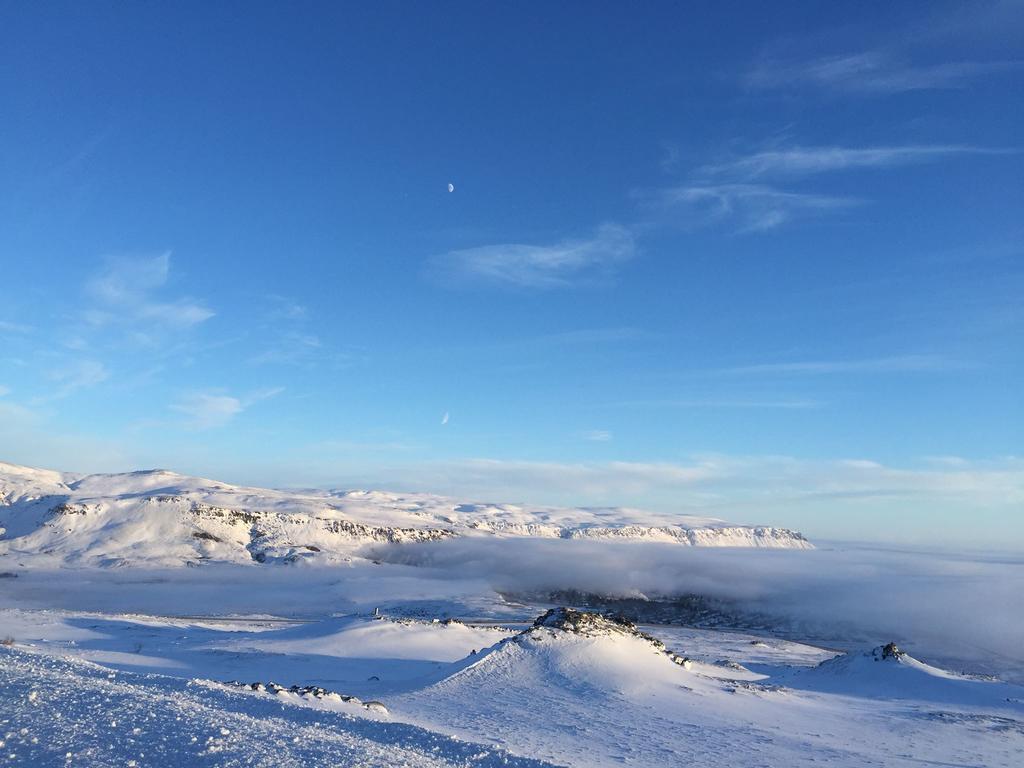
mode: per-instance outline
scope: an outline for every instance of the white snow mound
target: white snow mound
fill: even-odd
[[[921,662],[899,649],[894,642],[864,652],[844,654],[828,660],[813,668],[797,672],[782,682],[795,688],[881,699],[907,699],[989,706],[1006,706],[1007,702],[1016,702],[1024,711],[1024,688],[999,681],[955,673]]]

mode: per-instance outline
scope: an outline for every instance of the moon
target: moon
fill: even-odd
[[[450,183],[448,183],[447,188],[449,193],[454,192],[455,186],[454,188],[454,184]]]

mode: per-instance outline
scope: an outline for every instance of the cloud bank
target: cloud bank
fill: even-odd
[[[1024,460],[1012,456],[982,461],[948,456],[896,465],[863,458],[815,459],[776,455],[749,456],[710,454],[673,462],[601,461],[570,463],[477,458],[385,465],[343,480],[344,486],[433,492],[475,501],[599,507],[639,507],[668,516],[682,514],[715,517],[743,524],[788,526],[811,536],[826,528],[834,537],[891,542],[956,542],[969,545],[1021,546],[1024,542]],[[309,466],[318,473],[331,471],[311,457]],[[340,478],[335,473],[330,480],[310,481],[337,484]]]
[[[371,552],[376,559],[428,569],[437,578],[484,580],[500,592],[524,593],[572,589],[612,596],[653,598],[695,594],[727,601],[735,608],[784,620],[793,632],[816,638],[844,638],[867,646],[894,639],[928,659],[960,660],[976,671],[995,669],[1024,674],[1024,651],[1017,639],[1024,636],[1024,614],[1014,609],[1024,591],[1024,557],[1003,558],[861,548],[826,548],[812,551],[688,548],[669,544],[523,539],[458,539],[424,544],[375,547]]]

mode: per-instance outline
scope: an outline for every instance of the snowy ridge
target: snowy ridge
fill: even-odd
[[[397,494],[374,491],[284,491],[244,487],[153,469],[119,474],[77,475],[0,463],[0,556],[39,557],[54,565],[194,565],[206,562],[261,563],[348,563],[367,544],[414,543],[460,536],[480,536],[631,540],[698,546],[812,548],[800,533],[778,528],[735,525],[711,518],[660,515],[627,508],[566,508],[462,503],[431,494]]]

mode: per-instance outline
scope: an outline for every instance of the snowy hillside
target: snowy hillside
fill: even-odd
[[[836,571],[844,559],[790,531],[623,509],[559,508],[471,503],[426,494],[246,488],[159,470],[110,475],[79,475],[0,464],[0,754],[10,765],[365,765],[595,767],[759,764],[775,768],[826,763],[842,766],[946,764],[1017,767],[1024,756],[1024,689],[1004,673],[1020,668],[1018,651],[992,651],[981,621],[971,625],[969,665],[951,665],[901,628],[881,634],[859,608],[873,587],[837,570],[845,585],[819,597],[807,572]],[[881,578],[879,585],[897,584],[900,616],[912,602],[911,579]],[[815,636],[813,618],[833,602],[841,616]],[[944,628],[945,606],[917,626]],[[878,640],[894,637],[928,664]],[[980,666],[1003,679],[949,671]]]
[[[623,508],[560,508],[464,503],[429,494],[395,494],[376,491],[282,491],[241,487],[161,470],[105,475],[78,475],[0,463],[0,555],[32,557],[52,565],[196,565],[205,562],[262,563],[344,563],[359,555],[360,549],[370,544],[423,542],[456,537],[534,537],[560,539],[632,540],[715,547],[812,548],[800,533],[780,528],[735,525],[711,518],[660,515]]]
[[[997,707],[1021,695],[1022,688],[989,679],[953,673],[919,661],[898,648],[893,642],[864,652],[847,654],[825,662],[811,670],[799,671],[790,678],[790,684],[804,689],[831,692],[844,692],[870,698],[889,699],[914,699],[934,702],[963,703]]]
[[[0,735],[7,764],[20,765],[83,765],[253,765],[594,766],[762,765],[777,768],[825,763],[846,768],[935,764],[1019,767],[1024,756],[1024,687],[950,672],[910,658],[891,646],[846,653],[764,635],[660,625],[639,627],[624,619],[573,609],[480,602],[477,615],[459,621],[384,615],[341,603],[337,581],[321,570],[259,569],[228,566],[197,571],[178,569],[144,576],[121,570],[27,572],[6,582],[0,601]],[[113,604],[147,600],[156,608],[165,590],[174,590],[197,616],[102,612],[63,607],[81,602],[70,586],[84,580],[90,594],[106,593]],[[319,616],[300,620],[264,615],[209,615],[235,606],[249,586],[290,611],[298,597],[309,592],[323,604]],[[356,585],[377,606],[391,581],[405,594],[411,583],[383,566],[363,565],[364,570],[385,574]],[[221,593],[196,591],[198,578],[215,574]],[[459,600],[437,603],[438,612],[469,608]],[[415,601],[391,605],[395,611],[418,608]]]

